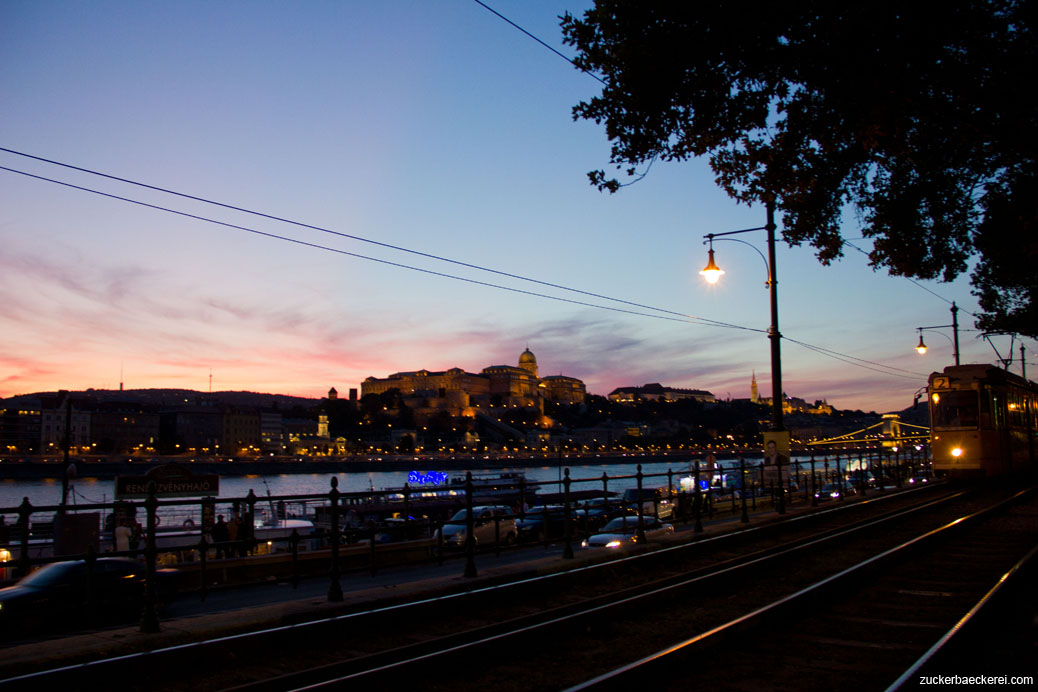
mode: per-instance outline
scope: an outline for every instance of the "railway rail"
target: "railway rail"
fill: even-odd
[[[1009,519],[1012,530],[996,529],[1035,546],[1034,493],[1014,494],[1000,488],[955,491],[932,487],[921,491],[893,494],[705,539],[656,549],[630,559],[587,565],[564,573],[256,633],[71,666],[1,681],[0,686],[24,686],[110,681],[117,670],[121,681],[132,681],[159,669],[164,676],[148,675],[147,689],[179,689],[188,679],[196,690],[374,689],[406,681],[426,689],[617,689],[651,680],[660,687],[686,686],[692,673],[699,684],[746,689],[744,682],[733,682],[732,670],[753,670],[774,689],[779,668],[790,672],[790,688],[805,689],[803,661],[840,660],[835,651],[852,651],[859,661],[831,666],[834,675],[860,675],[862,649],[852,642],[868,642],[884,619],[871,616],[877,597],[866,592],[899,572],[888,565],[895,556],[924,554],[922,547],[968,526],[983,536],[990,522]],[[830,673],[810,669],[818,689],[834,687]],[[979,562],[994,566],[1019,550],[1015,539],[1005,552]],[[933,635],[941,618],[928,615],[922,622],[923,635]],[[963,580],[983,594],[986,575]],[[1016,499],[995,516],[989,508],[1009,496]],[[892,592],[942,593],[935,585]],[[960,538],[966,559],[979,548]],[[857,622],[864,634],[850,637],[847,622]],[[1032,513],[1019,518],[1012,508],[1022,506]],[[893,626],[894,634],[920,628]],[[917,537],[909,541],[897,539],[908,532]],[[867,660],[877,652],[866,648]]]

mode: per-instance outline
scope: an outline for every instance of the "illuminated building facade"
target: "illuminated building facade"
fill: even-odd
[[[473,415],[475,410],[493,406],[537,407],[541,411],[545,400],[567,403],[583,403],[587,394],[585,385],[581,380],[560,375],[540,378],[536,356],[527,348],[520,356],[517,365],[494,365],[486,367],[479,373],[470,373],[458,368],[437,372],[425,370],[395,373],[385,378],[369,377],[362,382],[361,395],[381,394],[393,389],[398,389],[410,407],[417,409],[442,409],[453,415]]]

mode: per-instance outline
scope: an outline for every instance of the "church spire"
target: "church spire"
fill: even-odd
[[[755,376],[755,371],[756,370],[752,371],[751,384],[751,401],[754,403],[759,403],[759,392],[758,387]]]

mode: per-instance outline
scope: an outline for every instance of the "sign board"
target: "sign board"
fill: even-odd
[[[771,485],[784,484],[788,482],[790,469],[790,435],[788,431],[770,431],[763,434],[764,447],[763,474],[762,482],[766,486]]]
[[[148,487],[151,482],[155,483],[156,498],[217,496],[219,492],[219,476],[214,474],[195,475],[188,469],[176,464],[171,463],[151,469],[143,476],[120,476],[116,478],[115,496],[117,500],[146,498],[148,494]]]

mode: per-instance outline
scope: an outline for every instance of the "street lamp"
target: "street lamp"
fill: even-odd
[[[955,365],[960,366],[959,341],[959,332],[957,316],[958,308],[954,301],[950,310],[952,314],[952,324],[923,327],[916,327],[919,334],[919,342],[915,349],[921,356],[927,352],[928,348],[924,342],[923,335],[923,330],[933,330],[947,328],[952,328],[954,336],[953,344]]]
[[[772,427],[767,443],[775,443],[774,448],[766,452],[777,465],[778,483],[778,497],[776,510],[780,514],[785,514],[785,490],[783,482],[782,460],[784,456],[779,453],[778,438],[783,440],[782,446],[789,453],[788,437],[783,424],[783,392],[781,378],[780,334],[778,324],[778,311],[775,232],[776,228],[774,217],[774,201],[770,199],[766,202],[766,226],[703,236],[710,245],[708,264],[701,273],[708,282],[715,283],[723,272],[715,263],[712,244],[715,238],[730,240],[748,245],[760,254],[766,265],[767,275],[766,287],[769,288],[771,321],[768,331],[771,348],[772,395]],[[767,258],[753,245],[737,239],[722,237],[761,230],[765,230],[767,234],[768,254]]]
[[[770,296],[771,324],[768,330],[768,334],[771,344],[771,351],[773,430],[777,432],[784,431],[783,420],[783,398],[781,380],[780,334],[778,324],[777,273],[776,272],[774,202],[770,200],[766,203],[767,222],[765,226],[722,233],[713,233],[703,236],[709,245],[708,264],[700,273],[711,284],[716,283],[724,272],[716,265],[712,244],[714,240],[727,236],[762,230],[767,231],[768,256],[767,258],[753,245],[737,239],[723,238],[748,245],[758,252],[764,260],[767,270],[766,286],[769,290]]]

